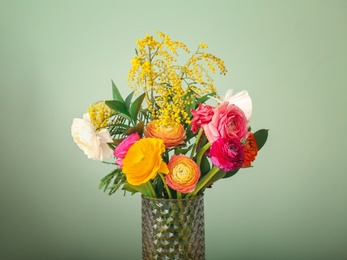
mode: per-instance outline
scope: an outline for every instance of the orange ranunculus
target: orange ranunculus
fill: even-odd
[[[184,140],[186,137],[186,132],[181,124],[178,124],[174,122],[166,125],[160,124],[159,120],[154,120],[147,124],[147,125],[144,130],[144,133],[146,137],[151,137],[158,138],[163,140],[166,147],[169,148],[173,148],[181,144],[185,144]]]
[[[188,157],[184,155],[173,155],[168,163],[169,173],[166,177],[166,181],[168,185],[173,189],[179,191],[183,193],[188,193],[193,191],[199,179],[201,174],[200,169],[194,161]]]
[[[244,147],[244,163],[243,161],[242,167],[247,167],[251,166],[251,162],[253,162],[254,161],[258,151],[258,147],[253,133],[249,133],[249,135],[246,141],[246,143]]]
[[[126,176],[127,180],[129,184],[137,186],[145,183],[151,179],[155,178],[158,172],[166,174],[169,172],[168,168],[165,162],[162,161],[162,154],[165,150],[165,146],[163,140],[155,138],[144,138],[134,143],[129,149],[125,157],[122,162],[123,166],[122,170]]]

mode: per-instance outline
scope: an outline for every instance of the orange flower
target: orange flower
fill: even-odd
[[[185,144],[184,140],[186,137],[186,132],[181,124],[178,124],[174,122],[171,123],[166,125],[160,124],[159,120],[154,120],[147,124],[147,125],[144,130],[144,133],[146,137],[152,137],[156,138],[161,139],[163,140],[166,147],[169,148],[173,148],[181,144]]]
[[[258,147],[255,139],[253,133],[249,133],[249,135],[246,141],[246,143],[244,147],[244,161],[242,165],[242,167],[247,167],[251,166],[251,162],[253,162],[254,161],[258,151]]]
[[[168,163],[169,173],[166,177],[166,181],[168,186],[175,190],[179,191],[183,193],[188,193],[193,191],[199,179],[201,174],[200,169],[194,161],[188,157],[184,155],[173,155]]]
[[[124,158],[122,162],[123,166],[122,170],[126,176],[127,180],[129,184],[137,186],[145,183],[151,179],[155,178],[158,172],[166,174],[169,172],[168,168],[165,162],[162,161],[162,154],[165,150],[165,148],[163,140],[154,138],[144,138],[134,143],[129,149]]]

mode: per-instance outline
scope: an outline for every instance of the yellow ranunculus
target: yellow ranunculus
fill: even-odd
[[[179,191],[183,193],[188,193],[194,190],[199,179],[201,174],[200,169],[196,163],[193,160],[186,156],[181,154],[182,155],[173,155],[168,163],[169,173],[166,177],[166,181],[168,185],[173,189]]]
[[[155,138],[144,138],[134,143],[129,149],[125,157],[122,162],[123,166],[122,170],[126,176],[127,180],[129,184],[137,186],[145,183],[151,179],[155,178],[158,172],[166,174],[169,172],[168,168],[165,162],[162,161],[162,153],[165,152],[165,146],[163,140]]]

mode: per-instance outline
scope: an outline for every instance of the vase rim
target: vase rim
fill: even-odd
[[[200,195],[188,198],[177,199],[163,198],[157,198],[145,197],[142,193],[141,197],[143,200],[160,201],[170,202],[171,201],[183,201],[194,200],[199,199],[204,197],[204,193],[200,194]]]

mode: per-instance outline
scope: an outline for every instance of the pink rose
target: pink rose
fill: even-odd
[[[213,111],[213,107],[209,105],[202,105],[200,102],[199,105],[197,109],[195,110],[191,109],[191,112],[193,116],[193,118],[191,122],[192,126],[191,129],[193,133],[197,133],[201,127],[203,125],[208,124],[211,120],[214,112]]]
[[[137,141],[141,139],[141,138],[137,132],[134,133],[130,135],[126,138],[115,148],[114,152],[114,156],[117,158],[118,158],[115,163],[120,167],[123,167],[122,162],[125,157],[126,154],[131,146]]]
[[[229,137],[238,138],[238,140],[245,139],[247,138],[249,133],[247,125],[248,121],[245,115],[242,110],[235,105],[231,104],[227,102],[224,102],[214,109],[214,114],[213,114],[211,122],[203,126],[204,131],[208,140],[211,144],[220,138],[227,138]]]
[[[245,90],[242,91],[235,94],[233,94],[233,90],[231,89],[229,89],[224,97],[224,100],[217,100],[221,102],[226,101],[239,107],[244,113],[247,119],[250,120],[250,119],[252,115],[252,101],[247,91]]]
[[[244,161],[244,150],[242,145],[239,139],[235,138],[220,138],[215,141],[211,146],[209,155],[213,164],[224,171],[227,172],[235,170],[241,168]]]

